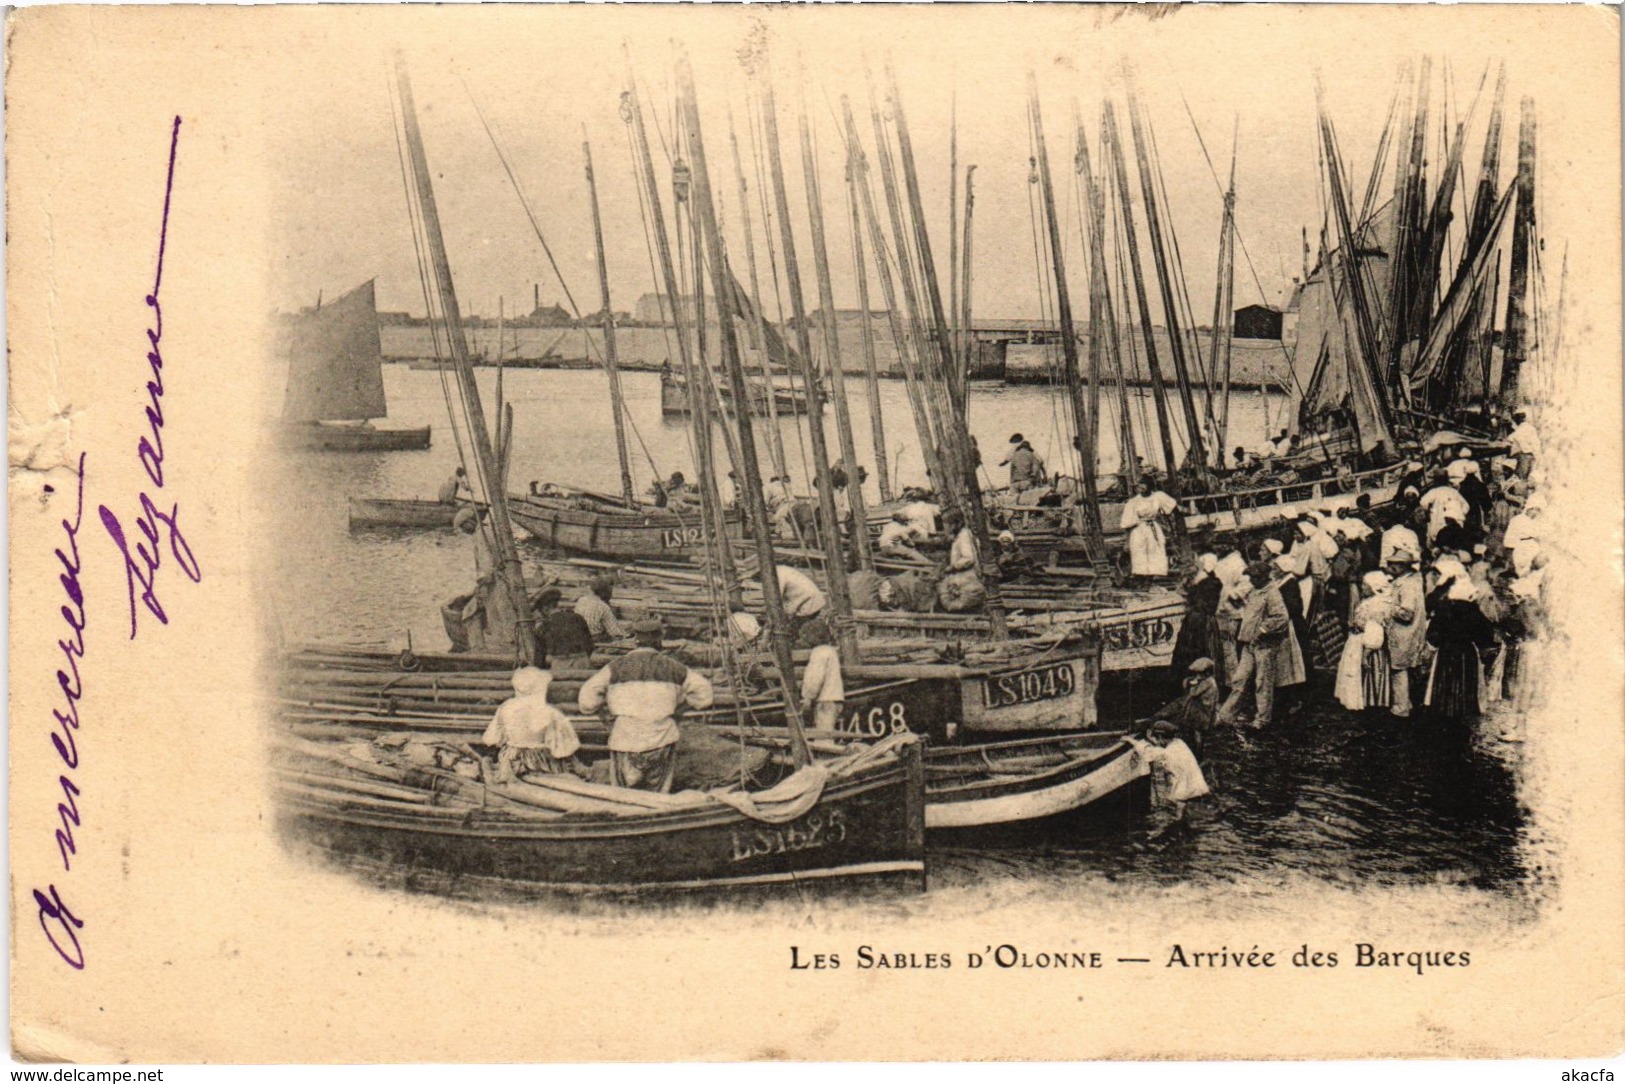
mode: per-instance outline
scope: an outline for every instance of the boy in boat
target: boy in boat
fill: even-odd
[[[892,513],[891,520],[882,529],[879,537],[878,550],[881,555],[916,564],[928,565],[933,563],[912,545],[919,536],[916,528],[905,511],[899,510]]]
[[[702,675],[660,651],[664,629],[658,619],[636,622],[633,627],[639,646],[594,674],[580,689],[577,706],[584,713],[606,711],[613,721],[608,743],[611,754],[611,780],[614,785],[651,791],[671,792],[680,733],[673,715],[683,707],[698,710],[710,707],[715,696],[711,683]]]
[[[626,639],[629,635],[627,628],[622,624],[609,604],[613,594],[614,580],[613,575],[605,574],[594,577],[590,583],[590,590],[578,598],[573,611],[585,621],[592,639],[597,642]]]
[[[816,641],[803,642],[802,630],[823,612],[827,604],[827,598],[810,577],[798,570],[784,565],[777,565],[775,569],[782,604],[790,626],[790,632],[798,647],[816,647]]]
[[[1168,827],[1185,826],[1189,803],[1208,796],[1211,792],[1195,755],[1180,737],[1178,727],[1165,720],[1158,720],[1151,725],[1148,734],[1149,747],[1144,753],[1153,773],[1153,789],[1157,804],[1172,807],[1172,822]]]
[[[972,612],[980,610],[986,598],[986,590],[979,576],[979,555],[975,538],[959,510],[951,509],[943,516],[946,532],[953,537],[945,574],[937,586],[937,601],[943,612]]]
[[[563,594],[557,587],[549,587],[540,592],[531,603],[535,614],[536,656],[538,662],[557,670],[583,670],[587,668],[594,643],[591,631],[586,621],[579,613],[558,609]]]
[[[824,620],[820,619],[807,625],[805,639],[816,641],[803,674],[800,693],[804,710],[810,712],[812,729],[832,731],[838,729],[844,703],[844,686],[839,655],[833,643],[833,634]]]
[[[1158,710],[1152,718],[1153,724],[1158,721],[1165,721],[1178,727],[1180,732],[1191,735],[1191,747],[1198,762],[1203,761],[1206,736],[1215,726],[1220,699],[1218,683],[1214,675],[1215,667],[1213,659],[1202,657],[1192,661],[1183,680],[1184,693]]]
[[[471,490],[464,467],[458,466],[453,474],[442,485],[438,494],[438,502],[447,505],[456,505],[460,492]]]
[[[511,678],[515,695],[499,707],[481,740],[482,745],[498,747],[496,782],[521,781],[526,774],[581,774],[584,769],[575,756],[581,744],[569,719],[547,700],[552,674],[536,667],[522,667]]]

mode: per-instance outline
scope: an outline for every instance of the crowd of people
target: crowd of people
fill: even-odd
[[[1268,727],[1281,705],[1296,713],[1311,686],[1323,686],[1348,711],[1416,718],[1464,733],[1493,700],[1527,700],[1529,659],[1546,637],[1546,556],[1542,548],[1542,496],[1532,482],[1537,444],[1525,418],[1510,453],[1483,458],[1468,444],[1447,444],[1408,464],[1393,502],[1375,510],[1365,494],[1352,506],[1330,505],[1303,515],[1261,540],[1202,553],[1184,584],[1187,613],[1172,657],[1176,672],[1186,675],[1197,662],[1224,694],[1205,727],[1201,712],[1188,721],[1205,730],[1213,726]],[[1510,712],[1499,737],[1519,741],[1517,712]]]

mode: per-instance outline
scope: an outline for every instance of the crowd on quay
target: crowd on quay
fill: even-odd
[[[1346,710],[1425,721],[1464,733],[1493,701],[1527,704],[1531,660],[1546,640],[1547,561],[1542,548],[1544,498],[1533,481],[1539,438],[1523,416],[1505,454],[1482,459],[1467,445],[1447,444],[1408,464],[1392,504],[1374,510],[1363,494],[1352,508],[1333,504],[1305,514],[1255,543],[1203,551],[1183,585],[1188,610],[1173,656],[1174,671],[1184,674],[1198,660],[1223,695],[1209,719],[1195,715],[1196,730],[1220,726],[1267,727],[1281,708],[1296,714],[1317,678]],[[1519,712],[1508,712],[1500,738],[1519,741]]]

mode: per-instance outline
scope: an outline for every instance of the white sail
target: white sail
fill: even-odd
[[[384,417],[387,413],[381,370],[382,355],[373,281],[368,281],[335,301],[301,317],[290,338],[290,361],[283,416],[285,422],[356,421]]]

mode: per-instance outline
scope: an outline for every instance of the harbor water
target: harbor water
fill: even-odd
[[[1253,883],[1290,875],[1341,884],[1385,883],[1506,889],[1528,878],[1514,768],[1487,743],[1443,744],[1417,721],[1352,716],[1320,688],[1266,731],[1219,735],[1207,753],[1213,797],[1200,804],[1191,830],[1153,840],[1146,828],[1020,834],[1009,839],[956,841],[932,851],[932,885],[972,887],[1014,877],[1036,892],[1068,895],[1095,881]],[[460,461],[445,400],[454,374],[393,364],[383,369],[392,426],[433,425],[433,446],[426,452],[375,454],[290,453],[276,457],[264,494],[284,530],[303,544],[274,549],[269,605],[286,643],[341,642],[390,649],[445,650],[439,613],[441,603],[472,586],[474,570],[471,542],[449,531],[348,531],[348,497],[430,498]],[[506,371],[503,392],[515,415],[510,489],[522,489],[534,478],[616,493],[620,486],[606,380],[598,371]],[[1010,434],[1022,432],[1054,470],[1064,470],[1071,437],[1063,398],[1049,388],[972,385],[968,418],[995,483]],[[661,418],[658,376],[627,372],[623,377],[634,483],[640,488],[676,469],[693,476],[687,420]],[[888,450],[900,484],[923,483],[924,475],[903,382],[879,382]],[[1285,401],[1248,392],[1233,401],[1229,444],[1255,446],[1280,425]],[[849,384],[859,461],[875,462],[861,380]],[[811,463],[787,418],[782,423],[789,472],[804,490]],[[1137,678],[1134,710],[1154,702],[1167,683],[1154,673]],[[1126,724],[1119,696],[1104,701],[1103,726]],[[496,371],[484,368],[478,374],[491,418]],[[1102,469],[1115,470],[1118,452],[1108,424]],[[1148,393],[1138,391],[1133,409],[1153,417]],[[826,419],[832,455],[837,448],[833,412]],[[866,496],[880,496],[872,478]]]

